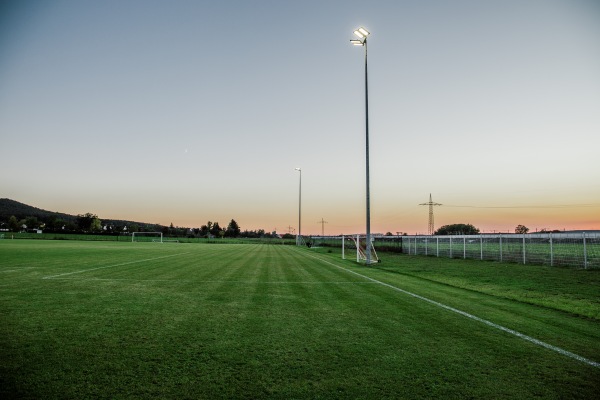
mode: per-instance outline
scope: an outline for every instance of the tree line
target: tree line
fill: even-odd
[[[226,227],[221,227],[219,223],[210,221],[198,228],[180,227],[176,226],[172,223],[168,226],[121,221],[108,220],[103,221],[95,214],[89,213],[79,214],[72,219],[67,219],[52,215],[40,217],[34,216],[29,216],[20,219],[12,215],[4,222],[0,222],[0,228],[15,232],[19,232],[39,230],[49,233],[105,234],[114,235],[130,234],[134,232],[162,232],[164,236],[179,237],[202,238],[272,238],[279,237],[276,232],[267,232],[263,229],[251,230],[242,230],[237,222],[232,218]]]

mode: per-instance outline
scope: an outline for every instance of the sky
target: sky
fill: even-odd
[[[468,222],[484,232],[512,232],[519,223],[534,231],[544,229],[600,229],[600,1],[570,0],[286,1],[156,1],[2,0],[0,10],[0,196],[48,210],[76,214],[91,212],[99,217],[189,227],[217,221],[224,227],[234,218],[242,229],[298,233],[301,173],[301,234],[348,234],[366,231],[365,92],[364,48],[350,45],[354,30],[362,25],[369,30],[368,49],[371,233],[427,233],[430,193],[434,202],[435,226]]]

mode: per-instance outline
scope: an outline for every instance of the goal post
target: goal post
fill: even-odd
[[[133,232],[132,235],[132,242],[158,242],[163,243],[163,236],[162,232]]]
[[[347,239],[353,243],[356,249],[356,259],[357,263],[367,263],[366,250],[366,236],[361,237],[360,235],[351,235],[347,237],[342,235],[342,258],[345,259],[345,243]],[[373,243],[371,243],[371,255],[370,259],[372,264],[380,262]]]

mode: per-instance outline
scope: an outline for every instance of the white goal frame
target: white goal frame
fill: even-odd
[[[356,249],[356,260],[358,264],[362,262],[366,264],[367,260],[366,255],[366,236],[364,237],[365,241],[364,245],[361,242],[361,235],[350,235],[349,238],[354,242]],[[380,262],[374,246],[371,242],[371,264]],[[345,259],[345,241],[346,237],[345,234],[342,238],[342,259]],[[371,235],[371,241],[373,242],[373,238]]]
[[[163,236],[162,232],[133,232],[132,235],[132,242],[136,242],[135,238],[137,237],[149,235],[154,235],[155,238],[150,242],[158,242],[163,243]]]

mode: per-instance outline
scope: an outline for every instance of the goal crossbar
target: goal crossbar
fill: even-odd
[[[132,242],[138,242],[142,241],[147,242],[158,242],[163,243],[163,236],[162,232],[133,232],[132,235]],[[144,238],[141,240],[139,239]]]

